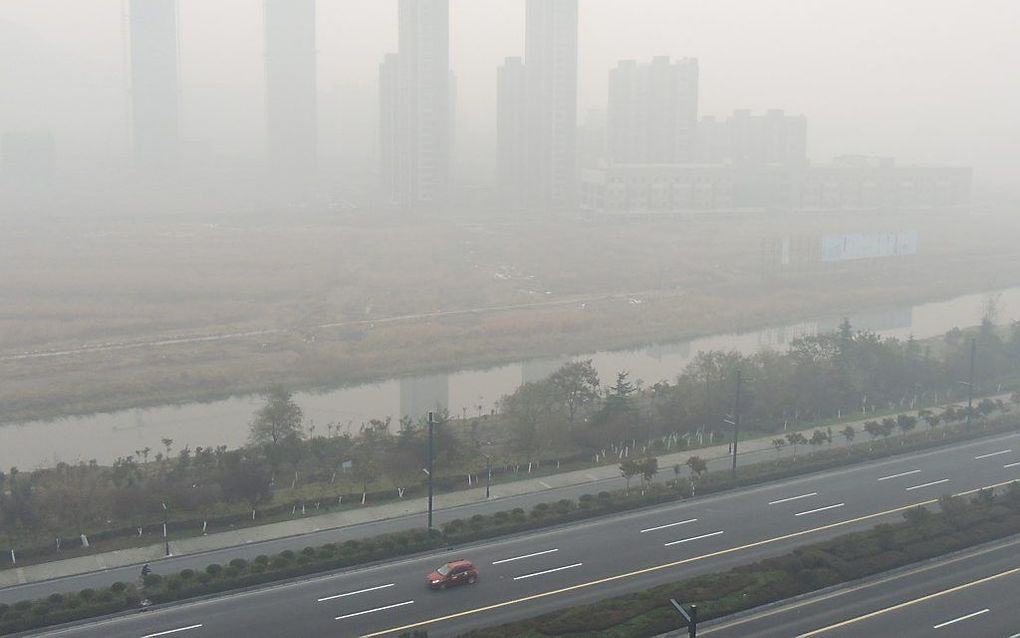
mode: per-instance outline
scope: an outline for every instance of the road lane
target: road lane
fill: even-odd
[[[850,636],[977,636],[1012,636],[1020,627],[1020,613],[1015,604],[1015,593],[1020,585],[1020,536],[939,560],[900,570],[794,601],[719,620],[701,627],[698,634],[715,638],[769,638],[773,636],[799,636],[803,638],[840,638]]]

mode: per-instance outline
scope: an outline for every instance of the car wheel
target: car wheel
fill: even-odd
[[[477,579],[475,576],[470,576],[467,581],[470,584],[475,584]]]

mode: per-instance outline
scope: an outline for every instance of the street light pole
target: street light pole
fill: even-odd
[[[168,509],[165,499],[161,503],[163,511],[163,537],[165,545],[165,556],[170,557],[171,555],[168,538]]]
[[[486,483],[486,499],[490,498],[491,472],[492,472],[491,465],[491,458],[489,455],[485,455],[486,463],[486,472],[487,476]]]
[[[970,361],[968,391],[968,405],[966,427],[970,430],[973,410],[974,374],[976,349],[976,338],[971,338]]]
[[[428,479],[428,497],[427,530],[431,533],[433,526],[433,482],[434,460],[434,413],[430,410],[428,413],[428,465],[427,469]]]
[[[732,473],[735,478],[737,467],[737,459],[740,424],[740,403],[742,380],[742,371],[738,369],[736,373],[736,387],[733,424],[734,428],[732,458]]]

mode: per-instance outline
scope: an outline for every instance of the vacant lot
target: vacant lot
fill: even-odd
[[[216,396],[259,389],[274,381],[296,387],[333,384],[558,353],[580,352],[752,327],[801,317],[924,300],[1020,283],[1019,223],[992,219],[909,216],[745,218],[616,224],[575,221],[479,223],[377,219],[367,214],[332,217],[288,214],[288,219],[181,221],[61,221],[6,227],[0,241],[0,351],[6,354],[256,331],[250,336],[30,359],[0,360],[0,415],[10,420]],[[826,233],[920,231],[921,256],[833,269],[805,266],[777,276],[763,268],[763,240],[791,237],[815,242]],[[414,315],[489,308],[485,311],[420,317]]]

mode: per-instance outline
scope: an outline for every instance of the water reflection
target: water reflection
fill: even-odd
[[[173,450],[188,446],[240,445],[246,442],[251,415],[262,403],[258,396],[248,396],[206,403],[132,410],[45,422],[28,422],[0,427],[0,468],[16,465],[24,469],[66,461],[96,459],[103,463],[147,449],[153,453],[163,449],[162,438],[174,439]],[[356,432],[362,423],[374,418],[422,415],[429,410],[448,409],[455,417],[492,412],[500,398],[525,382],[542,380],[571,358],[552,357],[478,370],[464,370],[449,374],[408,378],[317,393],[299,393],[295,396],[317,433],[326,433],[327,423]],[[631,351],[605,351],[575,357],[592,360],[604,384],[611,383],[620,370],[630,371],[632,380],[650,384],[663,379],[672,380],[699,351],[718,349],[755,353],[763,348],[783,348],[796,338],[836,329],[843,317],[834,316],[740,334],[723,334],[687,341],[652,345]],[[980,321],[983,294],[973,294],[946,301],[901,308],[853,314],[850,318],[856,328],[870,329],[886,336],[923,338],[941,334],[955,326],[975,325]],[[1020,287],[1002,291],[998,301],[1000,323],[1020,318]]]

